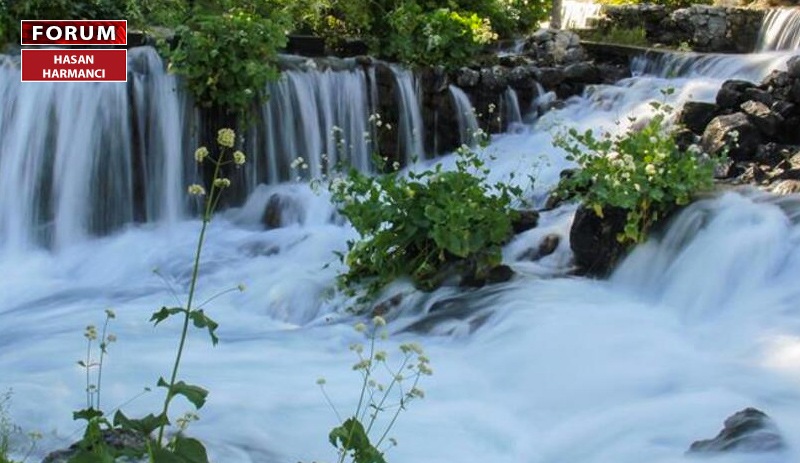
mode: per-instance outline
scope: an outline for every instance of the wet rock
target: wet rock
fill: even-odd
[[[741,110],[747,115],[749,119],[758,129],[765,136],[770,137],[775,135],[779,126],[783,121],[783,117],[773,112],[766,104],[756,101],[747,101],[740,106]]]
[[[552,254],[557,249],[561,239],[559,235],[550,233],[544,237],[536,248],[531,248],[521,253],[518,257],[519,260],[526,260],[535,261]]]
[[[596,83],[600,81],[600,77],[598,69],[593,63],[587,62],[581,62],[566,66],[564,69],[564,75],[567,80],[584,83]]]
[[[480,81],[482,86],[488,89],[497,91],[507,87],[507,69],[501,66],[494,66],[491,68],[485,68],[480,70]]]
[[[787,73],[789,77],[794,78],[800,78],[800,56],[794,56],[787,61]]]
[[[703,134],[706,127],[718,112],[719,108],[716,104],[704,102],[698,102],[690,101],[685,103],[678,117],[678,123],[683,125],[689,129],[694,133],[699,135]]]
[[[800,180],[792,179],[787,179],[779,181],[772,186],[771,190],[774,194],[781,195],[787,195],[800,193]]]
[[[512,228],[515,235],[534,228],[538,225],[539,215],[538,211],[526,210],[517,211],[518,217],[514,220],[512,220]]]
[[[404,297],[404,293],[398,293],[374,305],[372,311],[372,316],[384,316],[390,312],[394,308],[398,307],[402,302]]]
[[[538,68],[537,79],[545,89],[552,90],[565,80],[565,75],[563,70],[561,69],[549,67]]]
[[[691,444],[688,453],[702,453],[709,454],[735,451],[742,452],[768,452],[782,450],[786,445],[783,438],[778,431],[773,421],[763,412],[754,408],[747,408],[736,413],[725,420],[723,428],[717,436],[712,439],[697,441]]]
[[[301,204],[295,199],[290,196],[279,193],[273,193],[270,197],[265,208],[262,218],[262,223],[268,228],[278,228],[296,224],[303,224],[305,221],[305,213]]]
[[[457,71],[455,80],[457,85],[462,88],[470,88],[474,87],[479,84],[480,78],[480,72],[466,67],[463,67]]]
[[[508,81],[509,85],[517,89],[530,89],[535,87],[534,70],[531,66],[516,66],[508,73]]]
[[[747,89],[755,87],[753,83],[741,80],[728,80],[722,84],[722,85],[716,96],[716,104],[723,109],[737,109],[741,104],[745,102],[747,98],[744,93]]]
[[[748,100],[756,101],[764,104],[770,107],[774,102],[774,98],[768,91],[758,88],[747,88],[743,93],[745,98]]]
[[[136,453],[145,454],[147,446],[147,438],[142,434],[131,430],[121,429],[102,430],[102,437],[105,444],[114,449],[119,450],[130,450]],[[74,457],[78,451],[80,443],[76,442],[66,449],[57,450],[47,455],[42,461],[42,463],[68,463],[72,457]],[[148,458],[145,457],[137,459],[131,458],[124,461],[132,463],[147,462]]]
[[[581,206],[576,212],[570,232],[570,246],[574,254],[575,263],[585,274],[602,277],[608,276],[617,263],[627,251],[627,246],[617,241],[617,235],[623,231],[627,218],[627,211],[619,208],[608,207],[604,209],[602,218],[597,216],[591,208]]]
[[[738,161],[751,159],[754,155],[758,146],[761,142],[761,134],[745,113],[735,113],[729,115],[717,116],[709,123],[704,132],[701,141],[703,149],[707,152],[713,154],[721,152],[726,145],[730,147],[729,156],[733,159]]]
[[[482,287],[486,285],[500,283],[509,281],[513,277],[514,273],[510,267],[506,265],[500,265],[490,269],[486,272],[482,274],[474,271],[466,272],[462,277],[460,284],[463,287]]]

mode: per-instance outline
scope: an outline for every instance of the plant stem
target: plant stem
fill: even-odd
[[[103,363],[106,350],[108,344],[106,338],[107,328],[109,323],[110,317],[107,315],[104,325],[101,337],[101,349],[99,361],[98,366],[97,385],[96,390],[96,406],[97,410],[101,410],[100,405],[101,383],[102,379]]]
[[[92,343],[91,339],[87,339],[87,349],[85,369],[86,371],[86,391],[87,409],[90,409],[92,406],[91,400],[90,383],[90,371],[91,359],[90,361],[91,343]]]
[[[215,161],[215,168],[211,183],[211,187],[207,197],[205,210],[202,219],[202,224],[195,253],[193,268],[186,308],[184,310],[184,320],[179,344],[169,383],[169,388],[164,403],[162,411],[162,416],[167,416],[170,403],[173,396],[172,391],[175,384],[187,336],[191,313],[192,304],[194,296],[199,272],[200,260],[203,245],[208,224],[211,218],[213,204],[215,204],[214,195],[216,188],[214,184],[219,174],[221,164],[220,160],[224,153],[220,153],[220,158]],[[159,428],[157,443],[161,447],[163,439],[165,424],[162,424]]]

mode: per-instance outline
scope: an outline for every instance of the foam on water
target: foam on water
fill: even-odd
[[[413,339],[426,345],[436,374],[424,385],[427,397],[401,416],[394,433],[400,444],[386,456],[392,462],[678,463],[692,441],[715,435],[725,417],[746,406],[757,406],[773,416],[791,446],[783,453],[768,456],[728,455],[714,459],[720,463],[791,462],[800,460],[800,328],[796,276],[800,271],[800,209],[797,198],[776,200],[750,192],[733,192],[694,204],[676,218],[665,234],[636,249],[609,282],[561,276],[569,267],[568,232],[574,205],[544,213],[540,227],[515,237],[503,254],[519,274],[510,282],[477,290],[442,289],[429,295],[416,292],[400,281],[392,290],[406,294],[399,308],[389,313],[390,345]],[[318,376],[327,377],[329,394],[343,412],[356,405],[359,383],[347,345],[358,339],[346,312],[347,300],[330,292],[341,265],[332,251],[343,251],[355,232],[336,218],[326,196],[298,183],[256,187],[245,207],[225,212],[212,223],[200,278],[201,299],[242,282],[248,291],[224,295],[206,307],[219,324],[220,345],[213,348],[202,333],[192,333],[181,377],[210,388],[210,400],[189,432],[208,442],[214,462],[289,462],[334,459],[326,433],[337,422],[314,383]],[[198,221],[177,219],[121,228],[106,237],[71,241],[55,250],[4,251],[0,256],[1,387],[14,387],[13,418],[25,428],[45,431],[44,449],[56,448],[78,437],[79,426],[70,419],[72,410],[83,406],[83,371],[75,364],[84,349],[83,327],[101,321],[103,308],[114,307],[118,315],[111,328],[120,340],[112,346],[104,376],[104,404],[109,408],[126,401],[168,371],[179,327],[170,322],[154,329],[147,320],[154,309],[176,301],[151,269],[158,268],[180,300],[185,297]],[[673,105],[691,98],[710,99],[724,75],[701,78],[638,77],[612,87],[595,87],[525,130],[496,137],[485,152],[493,180],[514,178],[540,204],[568,161],[550,145],[553,133],[568,127],[617,131],[628,127],[627,115],[648,115],[650,99],[662,97],[659,89],[674,86]],[[286,227],[265,231],[260,224],[264,206],[275,191],[292,199]],[[533,263],[519,257],[550,233],[561,237],[555,254]],[[160,397],[155,391],[124,407],[130,415],[155,410]],[[41,101],[34,96],[12,102],[20,112]],[[13,201],[2,203],[2,221],[16,213]],[[37,141],[20,125],[14,136]],[[10,161],[4,151],[0,166]],[[452,156],[441,161],[451,167]]]

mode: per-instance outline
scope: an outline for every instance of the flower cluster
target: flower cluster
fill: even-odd
[[[210,160],[214,166],[214,176],[211,182],[212,188],[211,192],[214,197],[209,199],[208,204],[215,204],[218,197],[218,193],[231,186],[231,180],[220,176],[221,167],[225,165],[232,164],[238,168],[245,164],[246,160],[246,156],[241,150],[231,151],[235,144],[236,135],[233,129],[227,128],[223,128],[218,131],[217,136],[217,142],[219,149],[216,157],[212,155],[207,147],[203,146],[197,148],[194,154],[194,158],[196,162],[202,164],[205,160]],[[190,184],[187,189],[188,194],[192,196],[207,196],[206,188],[200,184]],[[211,211],[206,210],[206,219]]]
[[[362,385],[359,403],[351,418],[344,420],[325,390],[326,379],[320,377],[316,382],[341,424],[330,432],[331,442],[338,448],[341,457],[349,451],[360,452],[380,456],[385,450],[380,447],[385,441],[387,446],[396,446],[396,441],[388,435],[401,411],[405,410],[412,401],[424,398],[426,394],[419,384],[423,376],[430,376],[433,372],[428,358],[419,344],[413,342],[401,344],[396,362],[392,363],[388,352],[378,348],[377,341],[388,337],[386,330],[387,320],[381,316],[374,316],[369,324],[361,322],[354,325],[354,331],[367,337],[367,345],[355,343],[350,346],[350,350],[357,356],[357,361],[351,368],[362,376]],[[388,413],[387,418],[381,420],[382,413]],[[369,461],[383,461],[382,457]]]

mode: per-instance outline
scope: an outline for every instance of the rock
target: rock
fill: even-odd
[[[617,235],[622,232],[627,221],[627,211],[619,208],[606,207],[603,212],[604,217],[598,217],[591,208],[582,206],[576,211],[570,232],[570,246],[573,251],[576,265],[584,272],[589,275],[603,277],[609,275],[617,263],[627,250],[627,246],[620,243],[617,239]]]
[[[384,316],[390,312],[394,308],[399,306],[402,302],[404,297],[404,293],[398,293],[374,305],[372,311],[372,316]]]
[[[526,210],[520,210],[516,219],[512,221],[513,234],[518,234],[534,228],[538,225],[539,215],[538,211]]]
[[[760,131],[764,135],[770,137],[776,134],[778,127],[783,121],[783,117],[773,112],[766,104],[756,101],[747,101],[740,106],[741,110],[747,115],[750,120]]]
[[[507,85],[507,69],[501,66],[494,66],[491,68],[485,68],[480,70],[480,79],[481,85],[491,90],[495,90],[495,91],[504,89]]]
[[[568,80],[583,83],[596,83],[600,81],[600,77],[598,69],[593,63],[587,62],[581,62],[566,66],[564,69],[564,75],[566,80]]]
[[[773,96],[767,91],[759,88],[748,88],[743,92],[745,99],[760,102],[768,106],[771,106],[775,100]]]
[[[456,72],[456,76],[455,80],[457,85],[462,88],[471,88],[476,86],[479,82],[481,77],[480,72],[466,67],[462,67]]]
[[[703,149],[710,154],[716,154],[722,151],[725,146],[730,146],[729,156],[733,159],[739,161],[752,159],[758,146],[761,142],[760,132],[744,113],[735,113],[729,115],[717,116],[709,123],[704,132],[701,141]],[[733,141],[738,138],[738,142]],[[734,133],[738,134],[735,138]]]
[[[689,101],[685,103],[678,117],[678,123],[683,125],[689,129],[695,134],[702,135],[706,127],[720,109],[716,104],[704,102]]]
[[[796,113],[797,106],[790,102],[783,100],[776,100],[771,104],[770,109],[784,118],[787,118]]]
[[[747,408],[736,413],[725,420],[723,428],[715,438],[706,440],[697,441],[691,444],[688,453],[718,453],[735,451],[744,452],[767,452],[781,450],[786,446],[783,438],[779,433],[773,421],[764,413],[754,408]]]
[[[800,78],[800,56],[794,56],[787,61],[787,74],[792,78]]]
[[[771,191],[775,194],[780,195],[787,195],[800,193],[800,180],[792,179],[788,179],[786,180],[782,180],[776,183],[771,187]]]
[[[127,449],[145,454],[147,446],[147,440],[144,435],[135,431],[124,429],[112,429],[101,431],[103,440],[108,446],[118,450],[123,450]],[[77,453],[79,446],[79,442],[76,442],[67,449],[63,449],[52,452],[43,459],[41,463],[68,463],[73,456]],[[130,458],[123,461],[133,463],[144,463],[150,460],[145,457],[137,459]]]
[[[789,93],[789,98],[792,102],[796,103],[800,103],[800,79],[796,79],[792,84]]]
[[[716,96],[716,104],[723,109],[737,109],[741,104],[745,102],[746,98],[744,94],[745,90],[755,87],[753,83],[741,80],[728,80],[722,84],[722,85]]]
[[[532,67],[528,66],[516,66],[508,74],[508,82],[510,86],[516,89],[530,89],[535,87],[534,72]]]
[[[615,84],[622,79],[630,77],[631,75],[629,66],[616,65],[605,63],[599,63],[597,66],[602,82],[610,85]]]
[[[552,90],[565,80],[565,75],[563,70],[561,69],[550,67],[538,68],[537,79],[545,89]]]
[[[531,248],[525,251],[518,256],[518,260],[526,260],[535,261],[554,253],[560,243],[560,236],[556,234],[552,233],[544,237],[536,248]]]
[[[275,193],[270,196],[262,216],[262,223],[268,228],[278,228],[288,226],[294,224],[303,224],[305,221],[305,212],[301,204],[296,199],[284,194],[279,193]]]
[[[460,284],[463,287],[482,287],[488,284],[502,283],[510,280],[514,274],[513,270],[508,265],[499,265],[488,270],[483,276],[474,271],[465,273],[462,277]]]

